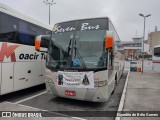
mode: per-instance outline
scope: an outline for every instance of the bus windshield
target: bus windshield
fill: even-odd
[[[48,48],[49,52],[51,59],[50,58],[51,65],[52,67],[56,67],[57,65],[63,68],[67,68],[71,66],[70,63],[71,65],[71,49],[72,43],[71,39],[73,38],[73,32],[67,32],[63,33],[53,34],[50,42],[49,49]]]
[[[50,61],[50,66],[54,68],[58,66],[58,68],[67,69],[65,68],[74,69],[91,69],[106,68],[107,64],[107,53],[105,49],[105,43],[104,45],[107,27],[106,23],[106,20],[98,20],[100,19],[92,21],[91,20],[81,21],[75,21],[64,23],[61,24],[56,26],[57,27],[55,31],[53,29],[51,40],[49,47],[49,52],[50,58],[49,63]]]
[[[78,61],[83,61],[81,62],[80,62],[83,66],[84,67],[90,68],[105,67],[106,63],[106,55],[104,56],[105,53],[104,44],[105,31],[103,30],[93,30],[91,31],[77,31],[76,34],[75,42],[74,53],[74,58],[75,60],[78,59]]]
[[[56,67],[56,65],[58,65],[62,68],[101,68],[106,66],[106,61],[107,53],[105,52],[104,45],[105,30],[95,30],[91,31],[77,31],[74,38],[73,33],[75,32],[67,32],[55,34],[52,35],[51,43],[49,49],[49,53],[52,59],[52,67]]]

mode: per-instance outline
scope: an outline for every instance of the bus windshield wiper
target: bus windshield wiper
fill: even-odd
[[[75,51],[75,55],[76,57],[76,53],[78,57],[84,69],[85,68],[86,69],[87,68],[83,59],[78,50],[76,46],[76,38],[75,41],[75,46],[74,47]]]
[[[69,53],[71,49],[70,45],[71,47],[71,37],[70,40],[68,47],[68,55],[69,57]]]

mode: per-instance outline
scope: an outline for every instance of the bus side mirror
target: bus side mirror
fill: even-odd
[[[110,49],[113,48],[114,39],[113,38],[113,32],[112,31],[108,31],[106,32],[105,45],[106,49]]]
[[[50,38],[50,35],[40,35],[36,37],[35,42],[35,50],[41,52],[47,52],[47,50]]]

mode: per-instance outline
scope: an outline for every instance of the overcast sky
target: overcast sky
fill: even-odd
[[[133,37],[142,37],[143,33],[143,18],[139,16],[139,12],[145,14],[143,15],[152,14],[152,16],[147,18],[146,21],[146,40],[148,37],[148,32],[151,32],[155,30],[155,26],[158,26],[158,30],[160,30],[160,0],[53,0],[57,3],[51,7],[51,25],[53,25],[56,23],[68,20],[70,20],[82,18],[88,18],[106,16],[110,18],[114,25],[119,36],[121,40],[126,41],[132,40]],[[43,3],[43,0],[0,0],[0,2],[5,4],[11,7],[24,13],[25,14],[33,17],[48,24],[49,23],[48,21],[49,7]],[[136,30],[137,31],[137,35],[139,36],[136,36]],[[50,1],[52,0],[47,0]]]

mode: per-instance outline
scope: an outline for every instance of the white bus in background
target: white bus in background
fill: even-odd
[[[152,61],[153,65],[152,63],[153,67],[153,70],[157,72],[160,72],[160,45],[156,46],[155,46],[153,50],[153,54]]]
[[[15,91],[23,89],[37,85],[44,83],[44,78],[45,64],[46,54],[35,51],[34,46],[35,38],[37,35],[44,34],[48,35],[51,31],[51,27],[32,18],[24,15],[21,13],[0,3],[0,95],[6,94]],[[47,44],[44,40],[42,44],[43,49],[46,49]]]
[[[87,101],[104,102],[108,100],[111,94],[114,90],[117,83],[123,73],[124,66],[124,61],[118,59],[122,59],[120,51],[115,55],[115,47],[114,42],[120,40],[109,18],[94,18],[92,19],[85,19],[77,20],[66,22],[56,24],[53,29],[49,44],[46,65],[46,78],[45,80],[47,88],[47,92],[48,92],[56,96]],[[42,36],[38,36],[35,42],[35,46],[36,50],[42,51],[38,46],[40,45]],[[117,58],[115,63],[114,58]]]

